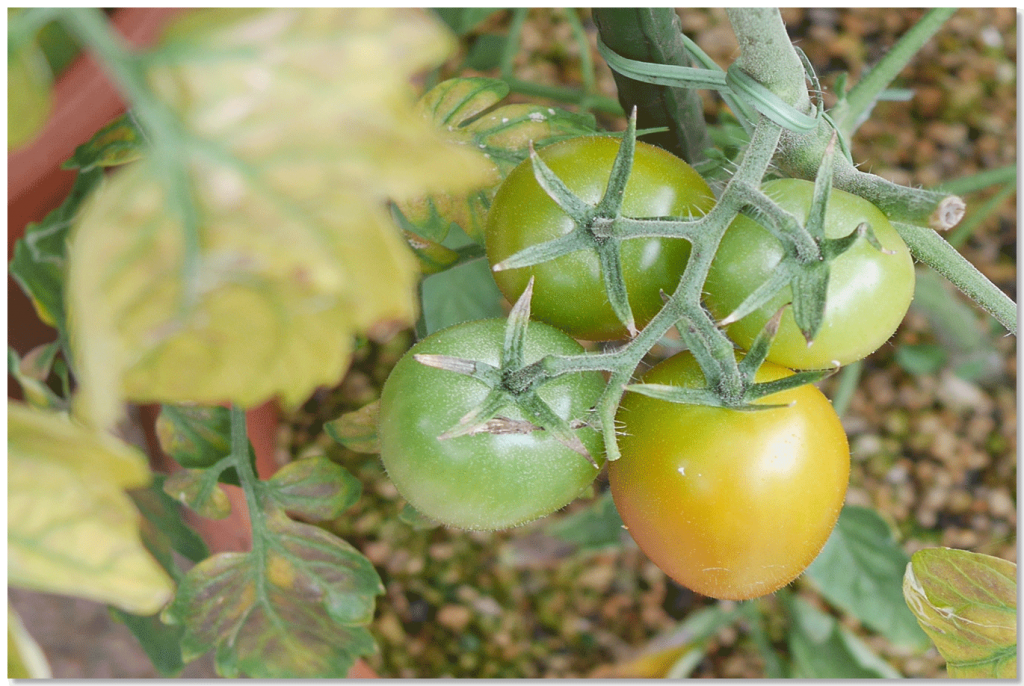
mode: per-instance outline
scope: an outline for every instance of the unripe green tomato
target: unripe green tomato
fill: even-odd
[[[621,457],[607,465],[613,499],[628,531],[647,556],[670,577],[691,590],[713,598],[740,600],[766,595],[791,582],[813,561],[829,537],[842,507],[849,479],[850,454],[844,430],[828,399],[815,386],[807,385],[765,397],[757,403],[784,406],[755,412],[675,403],[627,392],[616,416]],[[642,382],[693,388],[705,387],[703,374],[691,354],[685,351],[660,363],[642,375]],[[764,362],[756,374],[756,381],[765,382],[788,376],[792,371]]]
[[[497,284],[509,302],[515,302],[525,289],[530,277],[535,277],[531,316],[558,327],[576,338],[588,340],[610,340],[624,337],[627,332],[611,308],[597,254],[592,250],[580,250],[534,266],[492,273]],[[486,233],[487,256],[492,266],[525,248],[570,233],[575,225],[571,218],[557,206],[536,181],[529,158],[514,169],[499,187],[488,214]],[[632,170],[625,188],[622,215],[635,218],[700,216],[709,212],[716,200],[706,182],[686,162],[657,147],[637,141]],[[691,245],[683,239],[641,238],[626,240],[621,247],[621,262],[629,302],[638,329],[647,324],[663,306],[659,291],[674,292],[688,260]],[[543,148],[537,153],[570,190],[587,203],[597,204],[604,193],[621,140],[603,135],[573,138]]]
[[[493,530],[514,527],[556,511],[583,493],[599,471],[581,455],[571,450],[546,431],[501,434],[483,433],[439,440],[437,436],[452,428],[465,414],[479,406],[490,390],[485,384],[468,376],[423,365],[412,357],[418,353],[438,354],[499,364],[506,323],[502,318],[462,323],[437,332],[420,341],[397,363],[382,389],[378,429],[381,457],[386,471],[401,495],[419,512],[447,526],[464,529]],[[569,421],[584,418],[604,389],[604,377],[598,372],[564,375],[544,384],[537,392],[555,413]],[[583,352],[582,346],[564,333],[540,322],[530,322],[525,341],[525,363],[531,363],[548,354],[575,355]],[[603,463],[603,443],[600,433],[587,427],[575,431],[599,466]],[[520,421],[527,417],[510,405],[499,414]]]
[[[860,360],[876,350],[891,337],[906,314],[914,293],[915,276],[913,262],[907,247],[886,216],[866,199],[834,189],[828,199],[824,229],[826,238],[840,238],[852,232],[861,222],[868,222],[885,252],[880,252],[862,238],[832,263],[823,325],[809,347],[795,322],[791,307],[785,311],[767,360],[792,369],[824,369]],[[784,255],[782,246],[774,236],[752,219],[740,215],[729,226],[718,249],[703,289],[705,304],[717,320],[728,316],[747,296],[768,279]],[[762,190],[784,209],[804,223],[811,206],[814,184],[805,180],[785,179],[767,182]],[[791,287],[784,288],[767,304],[725,329],[730,339],[747,349],[772,315],[792,298]]]

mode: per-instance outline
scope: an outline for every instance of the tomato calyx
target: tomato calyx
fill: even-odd
[[[755,382],[755,375],[766,357],[778,329],[785,305],[765,325],[746,354],[733,352],[739,359],[729,359],[734,364],[718,364],[719,360],[713,355],[702,354],[697,347],[691,349],[704,374],[707,384],[705,388],[689,388],[660,384],[630,384],[625,387],[627,391],[670,402],[747,411],[759,411],[789,406],[756,402],[772,395],[804,385],[817,382],[833,373],[838,369],[805,371],[767,382]],[[730,374],[729,366],[735,366],[735,372]]]
[[[756,188],[744,188],[747,205],[743,213],[769,231],[781,244],[785,254],[767,279],[730,313],[717,323],[721,327],[726,327],[759,309],[786,287],[791,287],[794,319],[809,347],[820,330],[825,318],[826,299],[832,263],[849,250],[862,238],[878,251],[888,253],[882,246],[867,221],[860,223],[844,236],[832,239],[825,236],[825,220],[828,200],[832,190],[833,161],[836,139],[834,134],[821,164],[814,186],[812,201],[805,221],[801,224],[794,215],[778,206],[769,195]]]
[[[474,378],[489,387],[490,391],[480,405],[468,412],[453,426],[436,437],[441,440],[482,433],[502,434],[525,433],[541,430],[549,431],[562,444],[583,456],[596,469],[598,465],[574,430],[590,425],[581,419],[568,420],[560,417],[536,392],[546,382],[554,377],[546,371],[543,365],[538,363],[524,364],[524,344],[529,321],[533,282],[533,277],[509,314],[499,367],[481,361],[436,354],[415,354],[414,359],[421,364]],[[498,414],[512,404],[528,419],[517,420]]]

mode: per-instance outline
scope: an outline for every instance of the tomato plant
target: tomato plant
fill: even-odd
[[[770,361],[795,369],[821,369],[856,361],[875,351],[890,338],[905,315],[913,297],[915,280],[913,262],[906,246],[886,216],[868,200],[834,189],[828,199],[824,229],[826,238],[839,238],[853,232],[861,222],[867,222],[885,251],[879,251],[862,238],[832,263],[823,326],[809,346],[796,324],[791,310],[786,310],[768,357]],[[722,239],[704,287],[706,305],[718,319],[726,317],[752,292],[767,280],[784,255],[781,244],[765,229],[752,219],[741,215],[734,220]],[[765,183],[764,190],[773,200],[803,223],[811,206],[814,184],[808,181],[784,179]],[[769,318],[792,297],[790,288],[786,287],[759,309],[729,326],[726,333],[740,346],[748,347]]]
[[[512,302],[521,295],[531,275],[535,277],[533,313],[536,318],[556,326],[575,337],[590,340],[608,340],[623,337],[626,332],[609,303],[598,257],[593,251],[580,250],[534,266],[493,273],[501,292]],[[486,238],[488,260],[494,265],[525,248],[570,233],[575,222],[546,193],[536,181],[529,159],[513,169],[498,190],[488,215]],[[631,217],[647,217],[703,215],[714,205],[714,197],[708,185],[686,162],[658,148],[638,141],[621,213]],[[676,238],[638,238],[622,244],[621,261],[629,302],[638,328],[647,323],[662,307],[659,291],[674,292],[690,253],[690,243]],[[605,190],[620,143],[617,138],[593,136],[571,139],[542,148],[538,154],[572,192],[587,203],[597,204]]]
[[[420,364],[412,355],[423,353],[456,356],[498,365],[505,333],[505,320],[495,319],[462,323],[440,331],[420,341],[399,361],[382,390],[379,424],[380,452],[385,468],[400,493],[421,513],[446,525],[466,529],[500,529],[516,526],[550,513],[574,500],[593,480],[598,471],[581,456],[544,431],[522,433],[482,433],[438,440],[438,436],[455,425],[466,413],[480,406],[490,389],[475,379]],[[545,384],[537,393],[559,415],[569,420],[582,418],[603,390],[604,381],[599,373],[565,375]],[[532,362],[547,354],[578,354],[583,350],[570,336],[536,321],[529,326],[525,342],[525,363]],[[600,434],[588,427],[577,432],[591,454],[599,460],[602,453]],[[501,414],[516,421],[525,417],[511,406]]]
[[[673,403],[633,393],[625,397],[617,415],[622,427],[620,460],[609,462],[609,479],[616,506],[632,537],[655,564],[682,585],[704,595],[726,599],[747,599],[773,592],[798,576],[821,550],[838,518],[848,484],[850,455],[843,427],[825,396],[813,386],[807,385],[762,398],[759,403],[786,407],[749,411]],[[692,354],[682,353],[660,363],[643,375],[642,382],[697,388],[705,386],[703,375]],[[791,375],[791,371],[765,362],[757,372],[756,381],[765,382]]]

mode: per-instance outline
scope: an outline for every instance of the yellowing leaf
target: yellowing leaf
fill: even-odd
[[[201,469],[182,469],[167,478],[164,484],[164,492],[204,517],[210,519],[222,519],[231,514],[231,505],[226,493],[217,485],[217,474]]]
[[[317,527],[292,521],[278,509],[265,510],[268,536],[252,553],[222,553],[206,559],[188,571],[175,598],[160,616],[166,622],[185,626],[180,648],[185,662],[214,650],[218,674],[228,678],[245,676],[267,679],[300,678],[344,678],[358,657],[375,651],[373,638],[365,626],[373,619],[374,597],[385,590],[372,564],[348,543]]]
[[[35,42],[30,42],[21,47],[16,53],[8,56],[8,150],[16,149],[33,141],[45,125],[52,106],[51,84],[52,76],[44,54]]]
[[[1017,660],[1017,602],[1016,565],[1002,559],[966,551],[943,548],[931,548],[916,552],[907,567],[903,585],[904,595],[910,608],[947,663],[949,677],[979,679],[1016,678]]]
[[[72,237],[69,274],[69,318],[82,392],[78,411],[102,427],[115,419],[120,400],[255,405],[277,395],[290,407],[302,402],[317,386],[337,384],[348,367],[355,334],[382,338],[414,321],[417,265],[384,207],[384,200],[440,190],[464,190],[479,185],[489,169],[475,154],[446,144],[432,126],[414,113],[409,76],[442,60],[454,46],[450,35],[426,13],[410,10],[360,9],[279,9],[258,11],[204,11],[186,16],[170,33],[146,75],[155,92],[181,120],[180,140],[161,130],[146,161],[118,171],[87,205]]]
[[[379,415],[379,400],[375,400],[359,409],[342,415],[324,425],[325,430],[330,437],[353,452],[364,453],[378,453],[380,449],[377,431]]]
[[[30,409],[19,403],[8,404],[8,583],[31,590],[77,596],[109,604],[141,615],[158,611],[173,594],[173,582],[142,546],[139,534],[139,513],[123,489],[145,486],[151,478],[144,457],[128,445],[75,424],[61,414]]]
[[[538,147],[567,138],[595,132],[594,118],[541,105],[515,104],[491,109],[509,93],[509,87],[502,80],[479,77],[450,79],[437,85],[422,97],[417,106],[421,114],[442,130],[451,142],[473,152],[488,163],[490,170],[488,188],[467,193],[445,192],[397,202],[398,207],[408,222],[416,227],[421,236],[436,241],[443,239],[451,222],[456,222],[475,242],[482,243],[487,211],[498,184],[515,166],[527,157],[530,143]]]

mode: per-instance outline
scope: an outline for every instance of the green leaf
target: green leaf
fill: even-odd
[[[231,427],[230,410],[222,406],[208,406],[170,405],[164,404],[161,408],[155,424],[156,434],[162,450],[182,466],[191,469],[209,468],[231,453]],[[232,466],[220,472],[219,481],[233,485],[240,485],[236,469]],[[255,452],[250,442],[249,447],[250,461],[255,472],[256,459]]]
[[[379,399],[366,405],[358,410],[344,414],[334,420],[325,423],[324,428],[327,434],[334,440],[353,452],[373,454],[380,451],[377,429],[379,410]]]
[[[162,677],[169,678],[176,677],[184,667],[181,652],[181,641],[184,634],[183,627],[164,624],[157,615],[143,616],[128,613],[111,607],[111,613],[116,620],[122,622],[136,638],[157,671]]]
[[[486,33],[478,36],[473,42],[465,59],[465,67],[475,70],[484,71],[498,67],[504,54],[509,39],[507,35]]]
[[[103,168],[122,165],[141,159],[145,146],[143,135],[129,114],[124,114],[103,127],[87,142],[77,147],[73,155],[61,167],[65,169],[80,169],[82,173],[98,167]]]
[[[792,656],[792,677],[802,679],[883,678],[892,679],[901,676],[891,666],[876,655],[859,639],[839,625],[833,617],[816,609],[798,596],[788,604],[791,618],[791,629],[788,636],[789,649]]]
[[[16,611],[8,603],[8,639],[7,678],[12,679],[48,679],[52,678],[50,667],[44,654],[38,644],[28,632]]]
[[[117,418],[121,401],[215,404],[230,402],[247,409],[276,396],[289,408],[303,402],[318,386],[338,384],[349,364],[356,334],[381,340],[414,321],[417,268],[385,208],[385,201],[436,192],[464,191],[481,186],[490,166],[476,154],[445,142],[435,128],[413,111],[410,76],[442,62],[454,48],[454,38],[427,14],[413,9],[284,9],[247,11],[201,10],[184,13],[146,64],[145,79],[166,109],[145,121],[152,151],[143,161],[116,170],[89,203],[75,229],[68,276],[80,412],[97,426],[108,426]]]
[[[476,260],[427,278],[422,284],[423,316],[428,334],[461,322],[504,316],[501,304],[503,298],[495,283],[486,260]]]
[[[915,619],[902,600],[902,579],[909,557],[895,540],[889,526],[877,513],[869,508],[846,506],[842,510],[836,526],[821,552],[805,573],[829,602],[856,618],[867,627],[882,634],[894,644],[916,648],[927,646],[927,638],[920,630]]]
[[[615,507],[610,491],[606,491],[585,509],[570,515],[552,520],[545,528],[546,534],[575,545],[580,549],[586,551],[621,545],[623,529],[623,523]]]
[[[210,558],[193,568],[181,585],[173,603],[164,611],[163,620],[186,626],[181,650],[186,663],[214,648],[218,674],[228,678],[243,676],[268,679],[297,678],[343,678],[358,657],[375,651],[373,639],[364,626],[372,620],[375,596],[384,593],[383,585],[370,562],[346,542],[314,526],[291,521],[275,508],[266,512],[268,527],[259,553],[223,553]]]
[[[226,493],[218,485],[217,474],[205,469],[182,469],[169,476],[164,482],[163,487],[165,493],[202,516],[211,519],[225,519],[231,512],[231,505]]]
[[[31,409],[20,403],[8,404],[8,578],[11,585],[37,591],[81,597],[141,613],[156,613],[170,598],[174,589],[170,578],[144,548],[139,537],[139,514],[124,489],[144,486],[151,480],[145,457],[135,449],[111,437],[73,423],[62,414]]]
[[[195,563],[207,558],[210,553],[204,541],[183,519],[179,503],[168,495],[163,488],[167,477],[163,474],[153,474],[153,481],[148,488],[135,490],[129,493],[143,517],[141,530],[143,541],[151,552],[171,575],[178,579],[178,569],[169,553],[170,549]]]
[[[342,467],[323,457],[313,457],[295,461],[284,466],[265,483],[266,493],[280,507],[291,514],[313,522],[328,521],[336,518],[355,503],[361,495],[361,482]]]
[[[14,257],[9,266],[9,272],[32,302],[41,321],[58,329],[63,335],[66,327],[64,292],[68,233],[83,201],[102,181],[103,175],[101,170],[97,169],[87,173],[79,173],[68,196],[58,208],[48,213],[42,222],[28,224],[24,236],[15,245]]]
[[[966,551],[934,547],[916,552],[906,570],[903,588],[906,602],[947,663],[949,677],[977,679],[1015,678],[1017,674],[1017,598],[1016,565],[1002,559]]]

